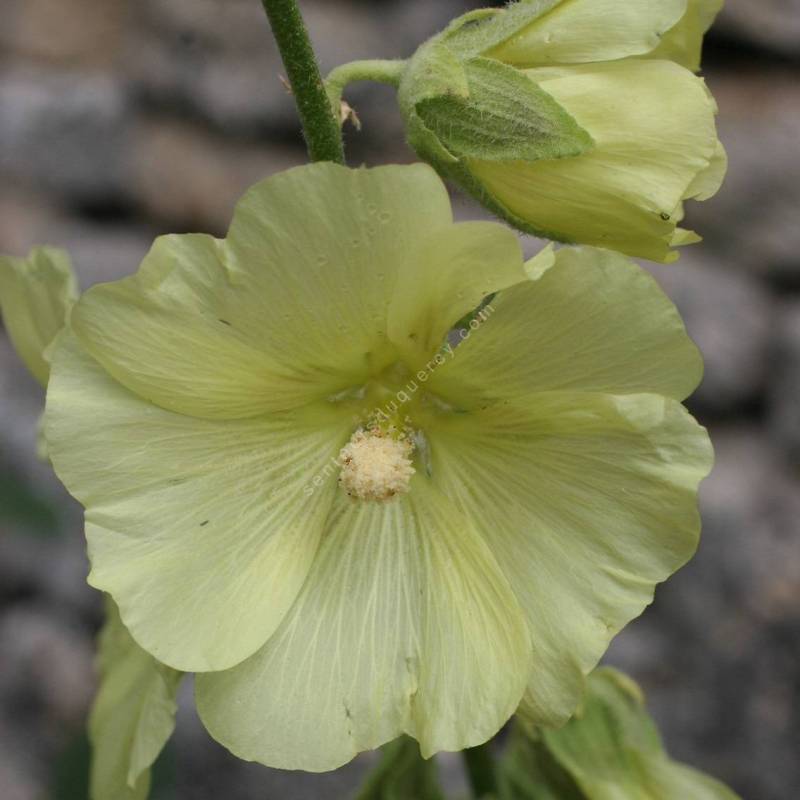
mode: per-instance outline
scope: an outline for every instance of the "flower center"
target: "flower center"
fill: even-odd
[[[392,426],[387,429],[372,425],[365,429],[361,427],[355,431],[350,440],[339,453],[338,463],[341,468],[339,484],[349,496],[358,499],[385,502],[397,495],[408,491],[411,477],[415,471],[410,460],[415,446],[407,433]]]

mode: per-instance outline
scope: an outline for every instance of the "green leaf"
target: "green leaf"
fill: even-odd
[[[720,782],[692,768],[671,760],[663,747],[657,728],[645,709],[641,692],[634,682],[618,671],[608,668],[599,668],[590,676],[584,703],[570,722],[560,729],[529,729],[517,722],[508,751],[501,765],[501,800],[738,800],[737,796]]]
[[[420,118],[450,152],[459,157],[475,158],[487,161],[501,161],[551,159],[578,155],[592,146],[592,139],[559,104],[521,71],[491,59],[475,58],[463,65],[469,89],[468,97],[459,92],[428,97],[417,102],[416,111]]]
[[[136,644],[121,621],[116,606],[108,596],[106,601],[107,619],[100,636],[99,651],[100,687],[91,712],[89,723],[89,737],[93,748],[90,783],[92,800],[146,800],[150,784],[150,768],[173,731],[176,708],[175,698],[182,674],[158,662]]]
[[[366,782],[357,795],[356,800],[444,800],[444,795],[439,786],[435,761],[422,759],[417,742],[403,735],[383,748],[381,761],[377,767],[368,777]]]

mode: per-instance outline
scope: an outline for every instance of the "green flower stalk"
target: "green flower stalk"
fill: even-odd
[[[680,404],[701,378],[701,361],[674,308],[648,275],[619,254],[589,249],[546,250],[525,265],[514,233],[493,222],[454,223],[447,191],[432,169],[423,165],[351,170],[327,162],[288,170],[253,187],[240,202],[225,240],[199,234],[158,238],[136,276],[88,290],[53,349],[45,429],[54,468],[85,509],[92,585],[111,594],[131,635],[144,649],[173,670],[197,672],[195,700],[210,733],[240,757],[283,768],[329,770],[404,733],[418,740],[423,756],[485,743],[518,708],[535,723],[563,724],[580,700],[585,680],[614,634],[651,601],[654,588],[693,555],[699,533],[696,487],[712,465],[709,438]],[[495,292],[497,296],[458,334],[451,327]]]
[[[399,96],[411,145],[444,176],[455,181],[495,213],[523,231],[559,241],[588,244],[662,262],[676,260],[675,247],[700,240],[695,233],[679,228],[687,199],[706,200],[718,190],[726,169],[726,157],[715,131],[716,105],[702,80],[689,71],[698,67],[702,37],[721,4],[715,0],[522,0],[502,10],[488,9],[463,15],[417,51],[402,78]]]

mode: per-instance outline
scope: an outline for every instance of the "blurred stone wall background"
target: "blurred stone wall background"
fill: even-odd
[[[659,591],[654,607],[619,636],[608,657],[643,682],[672,754],[720,776],[750,800],[788,800],[800,788],[800,491],[800,0],[731,0],[708,44],[706,76],[721,105],[720,130],[732,160],[728,181],[717,199],[690,210],[690,220],[707,241],[687,251],[679,264],[653,271],[676,301],[707,360],[706,379],[690,404],[715,438],[718,465],[703,490],[704,536],[697,558]],[[22,255],[36,242],[68,247],[84,286],[133,272],[155,234],[179,231],[224,232],[234,201],[249,183],[305,159],[291,99],[279,79],[281,68],[258,0],[3,0],[0,4],[0,252]],[[80,733],[93,689],[92,645],[101,616],[97,596],[86,585],[80,511],[33,452],[43,394],[16,359],[0,329],[0,796],[1,800],[83,799],[86,746]],[[278,772],[237,761],[206,737],[186,695],[174,744],[159,765],[155,797],[164,800],[347,798],[370,756],[332,775],[312,776]],[[325,70],[351,58],[405,56],[453,16],[481,3],[464,0],[303,0],[304,9]],[[347,133],[350,163],[411,160],[389,88],[359,86],[348,94],[365,128]],[[444,758],[441,765],[458,790],[457,760]],[[480,211],[459,199],[460,214],[479,217]]]

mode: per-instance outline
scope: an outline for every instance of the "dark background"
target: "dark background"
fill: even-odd
[[[706,77],[721,106],[719,127],[731,159],[730,177],[717,199],[689,207],[689,222],[707,237],[675,265],[652,269],[679,306],[707,361],[706,377],[690,406],[712,432],[718,464],[703,488],[704,537],[696,559],[658,591],[656,605],[618,637],[607,657],[643,683],[671,753],[726,780],[748,800],[788,800],[800,786],[798,695],[800,691],[800,404],[800,0],[730,0],[707,47]],[[224,232],[236,197],[256,179],[305,160],[291,99],[279,80],[281,67],[257,0],[2,0],[0,11],[0,252],[22,255],[36,242],[68,247],[84,285],[132,273],[156,234],[177,231]],[[33,452],[43,393],[19,364],[0,328],[0,799],[83,798],[86,745],[80,734],[93,690],[92,641],[101,617],[98,596],[87,587],[80,511]],[[331,775],[315,776],[279,772],[237,761],[207,737],[194,714],[187,686],[174,744],[159,764],[155,797],[182,800],[348,798],[370,755]],[[463,0],[398,0],[391,2],[304,0],[303,6],[324,70],[356,57],[403,57],[455,15],[480,3]],[[365,123],[363,132],[347,131],[350,164],[410,160],[390,88],[360,87],[347,95]],[[439,759],[454,793],[464,789],[457,756]],[[459,198],[462,217],[481,213]]]

